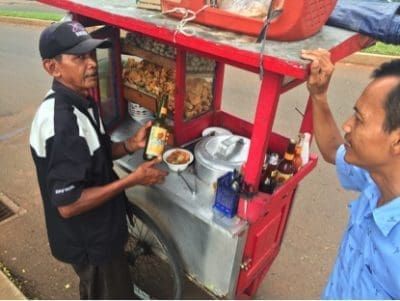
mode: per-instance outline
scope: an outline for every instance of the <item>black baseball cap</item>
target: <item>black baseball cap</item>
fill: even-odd
[[[67,21],[65,22],[57,22],[52,24],[41,33],[39,45],[40,54],[42,59],[49,58],[53,58],[60,54],[82,54],[87,53],[97,48],[107,48],[111,47],[111,42],[107,39],[98,39],[92,38],[90,34],[85,29],[82,24],[75,21]]]

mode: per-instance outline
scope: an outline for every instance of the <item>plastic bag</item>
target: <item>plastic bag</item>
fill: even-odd
[[[267,15],[271,4],[271,0],[219,0],[217,2],[220,9],[228,11],[232,13],[239,14],[243,16],[249,17],[260,18],[265,18]]]

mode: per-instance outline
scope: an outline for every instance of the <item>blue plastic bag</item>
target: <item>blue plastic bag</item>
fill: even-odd
[[[380,1],[375,0],[363,1],[338,0],[337,4],[330,17],[327,22],[327,25],[339,27],[361,33],[374,38],[385,43],[400,45],[400,3],[396,0],[396,2]]]

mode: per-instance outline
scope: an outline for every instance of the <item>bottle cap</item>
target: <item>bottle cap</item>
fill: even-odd
[[[277,165],[279,161],[279,154],[275,153],[271,153],[268,160],[268,163],[273,165]]]

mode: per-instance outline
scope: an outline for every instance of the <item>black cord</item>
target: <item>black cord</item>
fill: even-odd
[[[263,79],[264,73],[262,62],[263,62],[263,55],[264,53],[267,36],[268,29],[271,22],[280,15],[282,14],[283,10],[282,8],[279,9],[271,10],[268,16],[265,20],[259,35],[257,39],[257,43],[261,43],[260,53],[259,62],[259,75],[261,80]]]

